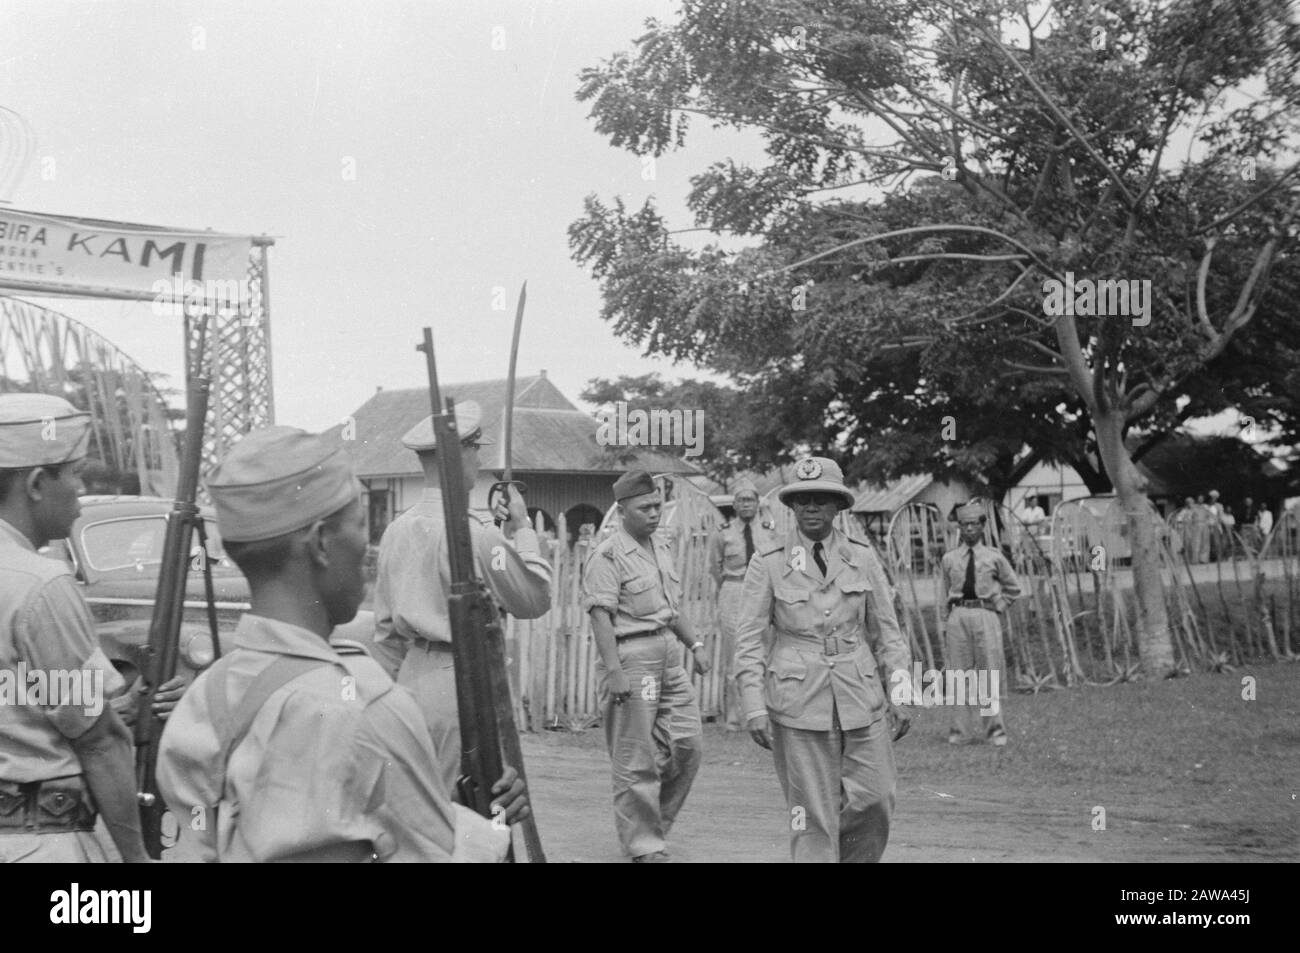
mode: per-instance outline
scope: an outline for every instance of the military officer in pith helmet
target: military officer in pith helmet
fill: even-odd
[[[0,677],[9,687],[0,697],[0,861],[102,862],[108,859],[93,834],[97,812],[126,862],[148,861],[140,834],[131,734],[106,699],[124,688],[123,680],[98,645],[90,612],[66,563],[37,554],[50,540],[66,538],[80,511],[78,497],[83,488],[77,468],[85,456],[91,417],[61,398],[42,394],[0,395]],[[29,678],[43,674],[46,692],[35,691],[42,681]],[[24,691],[21,699],[13,690],[17,684]]]
[[[908,673],[912,656],[896,619],[890,583],[871,546],[848,537],[833,525],[836,515],[854,502],[836,462],[816,456],[797,462],[794,481],[781,489],[779,499],[794,511],[796,525],[781,542],[759,553],[749,565],[744,584],[737,638],[737,678],[749,730],[758,744],[773,751],[777,773],[790,811],[791,849],[795,862],[878,862],[887,843],[897,780],[891,743],[907,731],[910,715],[891,706],[888,689],[895,672]],[[772,626],[771,647],[765,651],[762,636]]]
[[[945,665],[949,671],[976,673],[976,684],[981,683],[979,672],[987,672],[985,684],[994,684],[994,672],[1000,695],[1005,687],[1004,672],[1005,668],[1000,616],[1011,602],[1022,594],[1021,585],[1013,568],[1002,552],[981,542],[987,518],[982,503],[972,501],[957,507],[955,512],[960,534],[960,544],[943,556],[937,582],[938,601],[947,611],[945,627]],[[955,697],[946,700],[954,709],[954,721],[947,740],[954,745],[986,739],[996,746],[1006,746],[1007,737],[1000,699],[989,699],[990,714],[982,715],[983,730],[976,732],[974,715],[982,707],[978,701],[967,698],[965,704],[957,706]]]

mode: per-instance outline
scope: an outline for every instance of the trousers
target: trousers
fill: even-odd
[[[683,666],[680,644],[666,629],[661,634],[621,640],[617,647],[621,666],[630,683],[631,697],[621,704],[614,704],[608,688],[608,673],[599,657],[596,663],[604,727],[611,764],[615,827],[624,852],[632,858],[664,850],[668,832],[683,806],[699,768],[702,752],[702,724],[694,690]]]
[[[739,694],[739,688],[735,680],[736,656],[736,633],[744,580],[724,580],[718,594],[719,625],[722,639],[721,655],[722,679],[724,687],[723,696],[723,716],[727,730],[740,730],[745,727]]]
[[[7,834],[0,837],[0,863],[108,863],[110,859],[92,831],[67,831],[40,834],[32,833]]]
[[[770,721],[776,772],[790,813],[792,859],[797,863],[874,863],[879,861],[887,844],[895,798],[897,779],[888,719],[882,718],[862,729],[821,731],[798,729]]]
[[[409,649],[398,673],[397,682],[413,694],[425,718],[437,758],[436,773],[441,776],[452,800],[456,800],[456,781],[460,773],[461,743],[455,679],[454,659],[448,643],[437,644],[433,649],[425,648],[423,642],[417,641]]]
[[[945,631],[945,663],[948,670],[988,672],[986,684],[991,686],[992,673],[996,671],[1000,696],[1005,693],[1005,668],[1001,622],[997,613],[989,609],[979,608],[954,607],[948,615]],[[982,723],[982,735],[974,735],[977,715],[981,707],[977,700],[968,697],[964,705],[955,705],[952,699],[946,699],[946,703],[953,706],[953,731],[968,737],[982,737],[1005,726],[1000,698],[996,706],[997,713],[979,716]]]

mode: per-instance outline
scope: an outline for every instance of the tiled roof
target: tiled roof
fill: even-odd
[[[598,445],[595,438],[600,421],[578,409],[544,376],[519,378],[516,382],[513,452],[513,467],[519,471],[586,472],[619,472],[639,467],[655,472],[695,473],[696,467],[676,456],[645,450],[618,457]],[[339,441],[352,458],[359,478],[417,475],[421,472],[416,455],[401,445],[400,438],[408,429],[431,412],[427,389],[379,390],[351,415],[352,439],[343,439],[343,423],[325,433]],[[459,402],[473,400],[481,406],[483,435],[494,443],[481,451],[484,468],[497,471],[504,467],[504,419],[506,380],[498,380],[443,385],[443,394]]]
[[[933,476],[926,474],[903,477],[885,484],[884,488],[867,488],[862,491],[851,508],[851,512],[864,513],[892,513],[904,507],[918,494],[927,488],[933,481]]]

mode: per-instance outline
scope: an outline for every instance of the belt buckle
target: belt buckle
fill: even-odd
[[[839,640],[838,636],[830,635],[824,637],[823,652],[824,656],[835,656],[841,654]]]

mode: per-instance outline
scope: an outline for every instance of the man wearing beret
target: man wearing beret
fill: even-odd
[[[794,862],[877,862],[886,848],[895,796],[896,776],[892,744],[908,730],[910,717],[890,704],[887,688],[897,671],[910,678],[911,652],[897,624],[891,585],[871,546],[847,536],[834,527],[835,515],[854,501],[834,460],[812,456],[796,463],[794,481],[781,489],[778,497],[795,512],[796,525],[782,542],[759,553],[750,563],[743,586],[737,641],[737,679],[750,733],[759,745],[773,751],[776,770],[790,811],[791,849]],[[770,625],[774,631],[766,651],[762,638]]]
[[[194,836],[205,861],[396,861],[501,860],[509,844],[508,829],[451,803],[419,706],[355,643],[328,641],[333,628],[353,619],[364,595],[362,565],[367,543],[360,488],[344,452],[316,435],[278,425],[243,437],[207,480],[226,553],[249,579],[252,609],[240,619],[231,650],[197,678],[166,724],[158,761],[158,782],[167,804]],[[528,816],[527,797],[514,769],[493,787],[497,808],[508,822]]]
[[[945,661],[947,670],[961,672],[988,672],[988,684],[993,684],[994,672],[1000,694],[1004,685],[1004,659],[1000,615],[1022,590],[1016,573],[1002,552],[981,542],[987,518],[982,504],[976,500],[957,507],[956,514],[961,544],[943,555],[937,581],[938,601],[949,610],[945,626]],[[977,733],[974,727],[975,715],[981,707],[977,700],[968,698],[968,703],[954,708],[954,723],[947,740],[954,745],[986,739],[996,746],[1006,746],[1007,738],[1000,700],[989,706],[994,711],[983,716],[983,731]],[[955,697],[946,701],[954,706]]]
[[[722,526],[711,536],[707,557],[707,565],[717,590],[718,615],[722,637],[721,662],[723,669],[725,727],[727,731],[737,731],[745,728],[734,678],[735,635],[743,583],[749,563],[756,552],[768,549],[775,541],[770,532],[758,521],[759,497],[754,484],[748,480],[739,480],[733,488],[733,505],[736,517]]]
[[[420,705],[431,734],[445,786],[454,793],[460,769],[461,745],[448,601],[451,586],[447,539],[433,420],[431,415],[414,426],[402,438],[403,445],[417,453],[424,475],[424,491],[420,500],[387,527],[380,542],[375,595],[375,656],[398,683],[410,690]],[[470,530],[477,572],[497,602],[507,612],[521,619],[539,618],[551,606],[551,568],[541,556],[537,534],[529,523],[525,504],[519,493],[510,493],[509,503],[498,503],[496,515],[503,520],[500,530],[471,518]],[[468,400],[456,406],[457,432],[461,434],[461,454],[467,493],[473,486],[480,470],[479,447],[488,444],[481,431],[479,406]]]
[[[632,470],[613,484],[621,527],[597,545],[584,566],[582,607],[590,613],[598,655],[596,664],[607,745],[611,760],[616,830],[624,851],[637,863],[667,862],[666,837],[685,801],[699,766],[702,750],[702,727],[698,706],[678,641],[689,647],[696,665],[707,673],[708,658],[681,609],[681,579],[673,561],[669,542],[656,536],[662,511],[662,498],[650,474]]]
[[[0,861],[102,862],[108,859],[93,834],[97,810],[124,861],[148,861],[140,834],[131,734],[105,698],[123,689],[122,679],[97,644],[91,615],[66,564],[37,554],[49,541],[66,537],[79,514],[82,485],[78,472],[90,433],[90,417],[61,398],[37,393],[0,395],[0,678],[6,686],[0,692]]]

